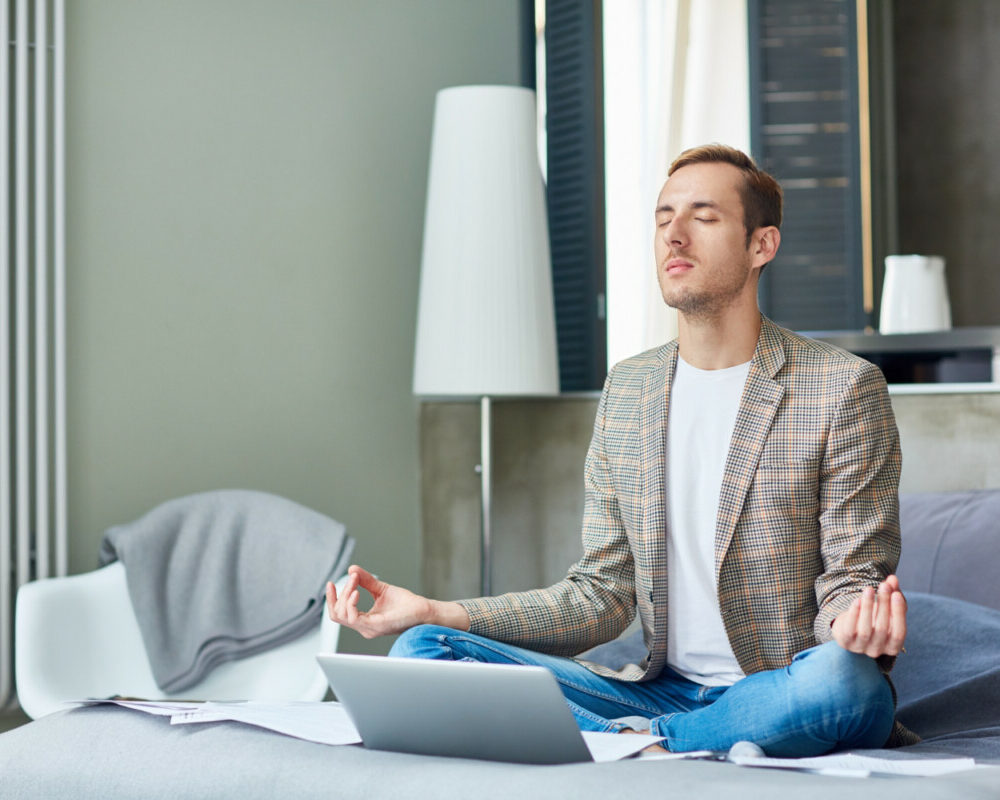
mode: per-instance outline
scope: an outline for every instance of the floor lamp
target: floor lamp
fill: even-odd
[[[485,596],[492,592],[492,563],[491,511],[492,499],[491,441],[492,397],[552,395],[558,393],[558,373],[550,258],[544,189],[537,157],[534,92],[522,88],[498,86],[464,86],[440,90],[436,99],[430,162],[418,309],[413,392],[424,397],[479,397],[481,408],[481,591]]]

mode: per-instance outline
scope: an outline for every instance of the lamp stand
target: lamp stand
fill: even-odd
[[[492,592],[492,537],[491,514],[492,492],[491,423],[491,400],[489,396],[483,396],[480,401],[481,417],[480,463],[476,468],[481,480],[481,572],[480,583],[482,596],[490,596]]]

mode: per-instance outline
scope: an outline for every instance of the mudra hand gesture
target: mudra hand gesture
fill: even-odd
[[[897,576],[891,574],[876,590],[870,587],[865,588],[848,609],[836,617],[831,628],[833,637],[840,646],[852,652],[864,654],[873,658],[883,655],[895,656],[903,650],[906,633],[906,618],[907,606],[905,598],[901,591]]]
[[[348,568],[348,580],[339,595],[332,583],[327,583],[326,596],[328,613],[333,621],[355,630],[367,639],[389,634],[398,634],[418,624],[430,623],[461,630],[468,630],[469,618],[464,608],[456,603],[436,601],[416,594],[406,589],[381,581],[360,566],[353,565]],[[360,588],[370,592],[374,603],[368,611],[359,611]]]

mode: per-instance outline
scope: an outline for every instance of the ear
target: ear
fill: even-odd
[[[777,253],[780,243],[781,236],[778,228],[773,225],[756,229],[752,235],[750,247],[753,260],[753,266],[761,268],[773,260]]]

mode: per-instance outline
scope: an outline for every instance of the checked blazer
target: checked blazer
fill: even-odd
[[[831,639],[830,625],[866,585],[875,587],[895,570],[899,555],[898,487],[901,459],[898,434],[883,375],[875,366],[838,348],[794,334],[762,317],[762,326],[739,407],[719,499],[714,543],[719,607],[736,658],[745,674],[787,666],[795,653]],[[657,678],[667,660],[667,597],[665,480],[665,438],[678,345],[676,341],[618,363],[607,376],[585,465],[584,555],[563,580],[545,589],[460,601],[469,613],[472,632],[539,651],[570,656],[616,637],[639,614],[648,657],[618,671],[587,663],[592,671],[627,681]],[[879,662],[886,672],[893,660],[884,656]]]

